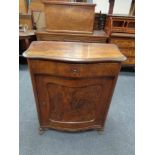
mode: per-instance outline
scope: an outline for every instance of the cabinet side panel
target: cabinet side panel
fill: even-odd
[[[27,59],[29,69],[31,80],[32,85],[33,89],[34,96],[37,110],[38,117],[39,123],[41,126],[41,121],[40,110],[38,98],[37,89],[37,84],[35,80],[35,76],[33,72],[32,66],[33,64],[32,65],[33,60],[29,59]]]

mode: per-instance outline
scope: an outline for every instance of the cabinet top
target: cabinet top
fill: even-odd
[[[112,61],[118,61],[118,62],[126,60],[126,57],[122,54],[121,53],[116,45],[112,44],[94,43],[87,43],[71,42],[67,42],[49,41],[33,41],[30,46],[23,54],[24,57],[34,59],[47,59],[60,61],[77,62],[93,62]]]

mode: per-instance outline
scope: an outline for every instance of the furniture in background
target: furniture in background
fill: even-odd
[[[120,49],[120,50],[127,58],[127,60],[122,63],[122,66],[130,66],[134,67],[135,65],[135,18],[134,16],[112,15],[108,15],[106,18],[106,22],[104,30],[108,34],[109,38],[108,39],[108,43],[113,43],[117,45]]]
[[[95,11],[94,13],[95,8],[95,4],[83,3],[78,3],[58,2],[44,1],[45,5],[45,10],[46,28],[39,30],[36,31],[37,40],[48,41],[63,41],[84,42],[90,42],[103,43],[107,42],[108,35],[107,37],[106,33],[102,30],[93,30],[94,25]],[[98,26],[96,26],[97,21],[95,24],[96,28]],[[56,11],[59,10],[59,12]]]
[[[37,109],[40,126],[40,131],[48,129],[55,129],[67,131],[78,131],[91,129],[102,130],[104,125],[117,79],[121,66],[121,62],[126,59],[124,55],[122,55],[116,45],[110,44],[88,43],[67,42],[49,41],[37,41],[32,43],[28,50],[23,55],[28,59],[28,63],[30,71]]]
[[[107,35],[104,31],[99,30],[95,30],[94,29],[93,34],[86,34],[70,33],[56,33],[48,32],[45,30],[40,30],[36,31],[36,36],[38,41],[65,41],[82,42],[87,42],[102,43],[106,43],[107,41],[108,36]]]
[[[44,5],[45,15],[46,26],[46,30],[51,32],[66,33],[88,33],[92,34],[93,30],[95,10],[95,4],[86,3],[82,3],[78,2],[79,3],[61,2],[56,2],[45,0],[47,1],[43,1]],[[59,13],[58,11],[59,9]]]
[[[45,11],[44,4],[42,0],[31,0],[29,7],[29,11],[32,15],[33,19],[32,17],[33,23],[37,28],[37,30],[44,29],[46,28],[45,17]],[[60,19],[60,15],[58,10],[56,13],[57,14],[56,17],[57,15]],[[58,1],[57,2],[63,3],[63,0],[62,1],[60,0]],[[71,1],[69,0],[65,1],[67,2]],[[85,2],[83,0],[81,1]],[[52,0],[51,1],[52,3]],[[54,1],[56,2],[55,0]]]
[[[19,32],[19,40],[25,40],[25,47],[28,48],[31,42],[30,41],[31,38],[35,37],[35,30],[28,30],[24,32]]]
[[[134,43],[135,37],[134,32],[135,34],[135,20],[134,16],[112,15],[108,15],[100,13],[94,13],[95,6],[94,4],[82,3],[76,3],[64,2],[60,0],[56,1],[50,0],[41,1],[43,0],[31,0],[29,10],[32,15],[32,22],[33,28],[37,29],[36,34],[37,40],[48,41],[63,41],[84,42],[107,43],[112,43],[117,44],[123,54],[125,54],[128,59],[123,63],[123,66],[133,66],[134,68],[135,62],[135,47]],[[109,0],[110,4],[109,8],[109,12],[113,13],[112,12],[114,5],[114,0]],[[131,6],[131,10],[133,10],[134,6],[133,0]],[[31,19],[30,18],[30,14],[27,18]],[[132,12],[134,11],[129,11]]]
[[[31,0],[29,7],[29,12],[31,12],[32,16],[33,24],[34,22],[38,30],[43,29],[47,28],[46,27],[45,22],[45,20],[44,5],[42,1],[40,0]],[[105,23],[106,14],[96,13],[95,12],[94,27],[93,29],[96,30],[103,30]],[[57,11],[57,14],[59,14],[59,11]],[[101,24],[99,23],[102,23],[102,27],[101,29]]]
[[[106,33],[103,30],[103,28],[99,28],[102,30],[98,31],[99,18],[100,19],[101,19],[103,15],[99,14],[95,20],[95,25],[94,22],[94,14],[95,16],[94,9],[95,5],[94,4],[78,3],[71,4],[70,15],[71,21],[69,22],[73,24],[71,28],[67,33],[63,33],[57,32],[59,33],[49,31],[48,33],[46,30],[45,13],[44,13],[46,9],[45,9],[43,1],[39,0],[32,0],[30,3],[29,9],[29,13],[31,13],[31,16],[30,14],[24,15],[23,14],[19,16],[21,26],[22,25],[28,25],[29,30],[30,29],[40,29],[35,32],[36,35],[38,40],[47,41],[52,40],[61,41],[65,41],[86,42],[96,42],[103,43],[107,42],[108,35],[107,37]],[[27,49],[29,46],[30,42],[36,40],[36,37],[26,33],[22,37],[20,32],[20,39],[19,43],[20,49],[19,56],[20,54],[20,60],[24,60],[22,56],[23,51]],[[58,3],[58,6],[67,8],[70,3],[69,4],[64,2],[52,2],[52,1],[49,3],[55,4],[54,7]],[[86,28],[85,31],[78,33],[72,32],[72,29],[79,28],[80,31],[81,27]],[[63,20],[64,20],[64,12],[60,17],[60,13],[56,10],[55,14],[51,14],[55,16],[53,17],[59,17],[57,18],[63,17]],[[78,25],[75,23],[79,23],[78,20],[82,21],[85,19],[89,19],[89,23],[88,20],[87,20]],[[96,30],[92,30],[94,25],[96,26]],[[85,13],[83,14],[79,14],[79,9],[81,9],[81,13]],[[63,29],[62,24],[62,23],[58,23],[59,26],[60,24]],[[67,21],[63,21],[64,24],[67,23],[65,22]],[[77,12],[78,12],[78,16],[76,17]],[[83,20],[80,20],[82,16]],[[77,20],[71,20],[75,18]],[[88,9],[90,10],[88,14]],[[89,30],[89,33],[86,31]],[[105,19],[105,14],[104,17]]]
[[[111,35],[113,33],[130,33],[134,34],[135,32],[135,18],[134,16],[120,15],[107,15],[106,20],[105,28],[104,29],[108,35]]]
[[[127,60],[122,63],[123,68],[124,67],[128,67],[126,66],[130,67],[130,66],[134,67],[135,65],[135,34],[123,33],[112,33],[109,39],[109,43],[112,43],[117,45],[122,53],[127,57]]]
[[[34,30],[27,30],[24,32],[20,32],[19,30],[19,59],[20,63],[25,63],[25,58],[23,58],[23,55],[22,55],[25,50],[27,50],[27,49],[32,41],[36,41],[36,37],[35,32]]]

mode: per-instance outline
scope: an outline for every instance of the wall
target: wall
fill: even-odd
[[[115,0],[114,9],[113,13],[116,14],[128,14],[130,9],[131,3],[132,0]],[[94,3],[98,4],[96,5],[96,9],[95,12],[100,12],[101,9],[102,13],[108,13],[109,5],[109,0],[93,0],[93,4]]]

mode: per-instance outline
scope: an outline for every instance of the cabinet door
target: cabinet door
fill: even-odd
[[[72,78],[56,77],[42,74],[38,75],[35,75],[35,80],[36,82],[39,105],[38,104],[40,115],[40,119],[41,126],[45,127],[49,127],[57,129],[70,130],[80,130],[88,128],[102,128],[104,120],[106,116],[106,111],[109,106],[112,93],[114,85],[114,77],[108,77],[86,78]]]

